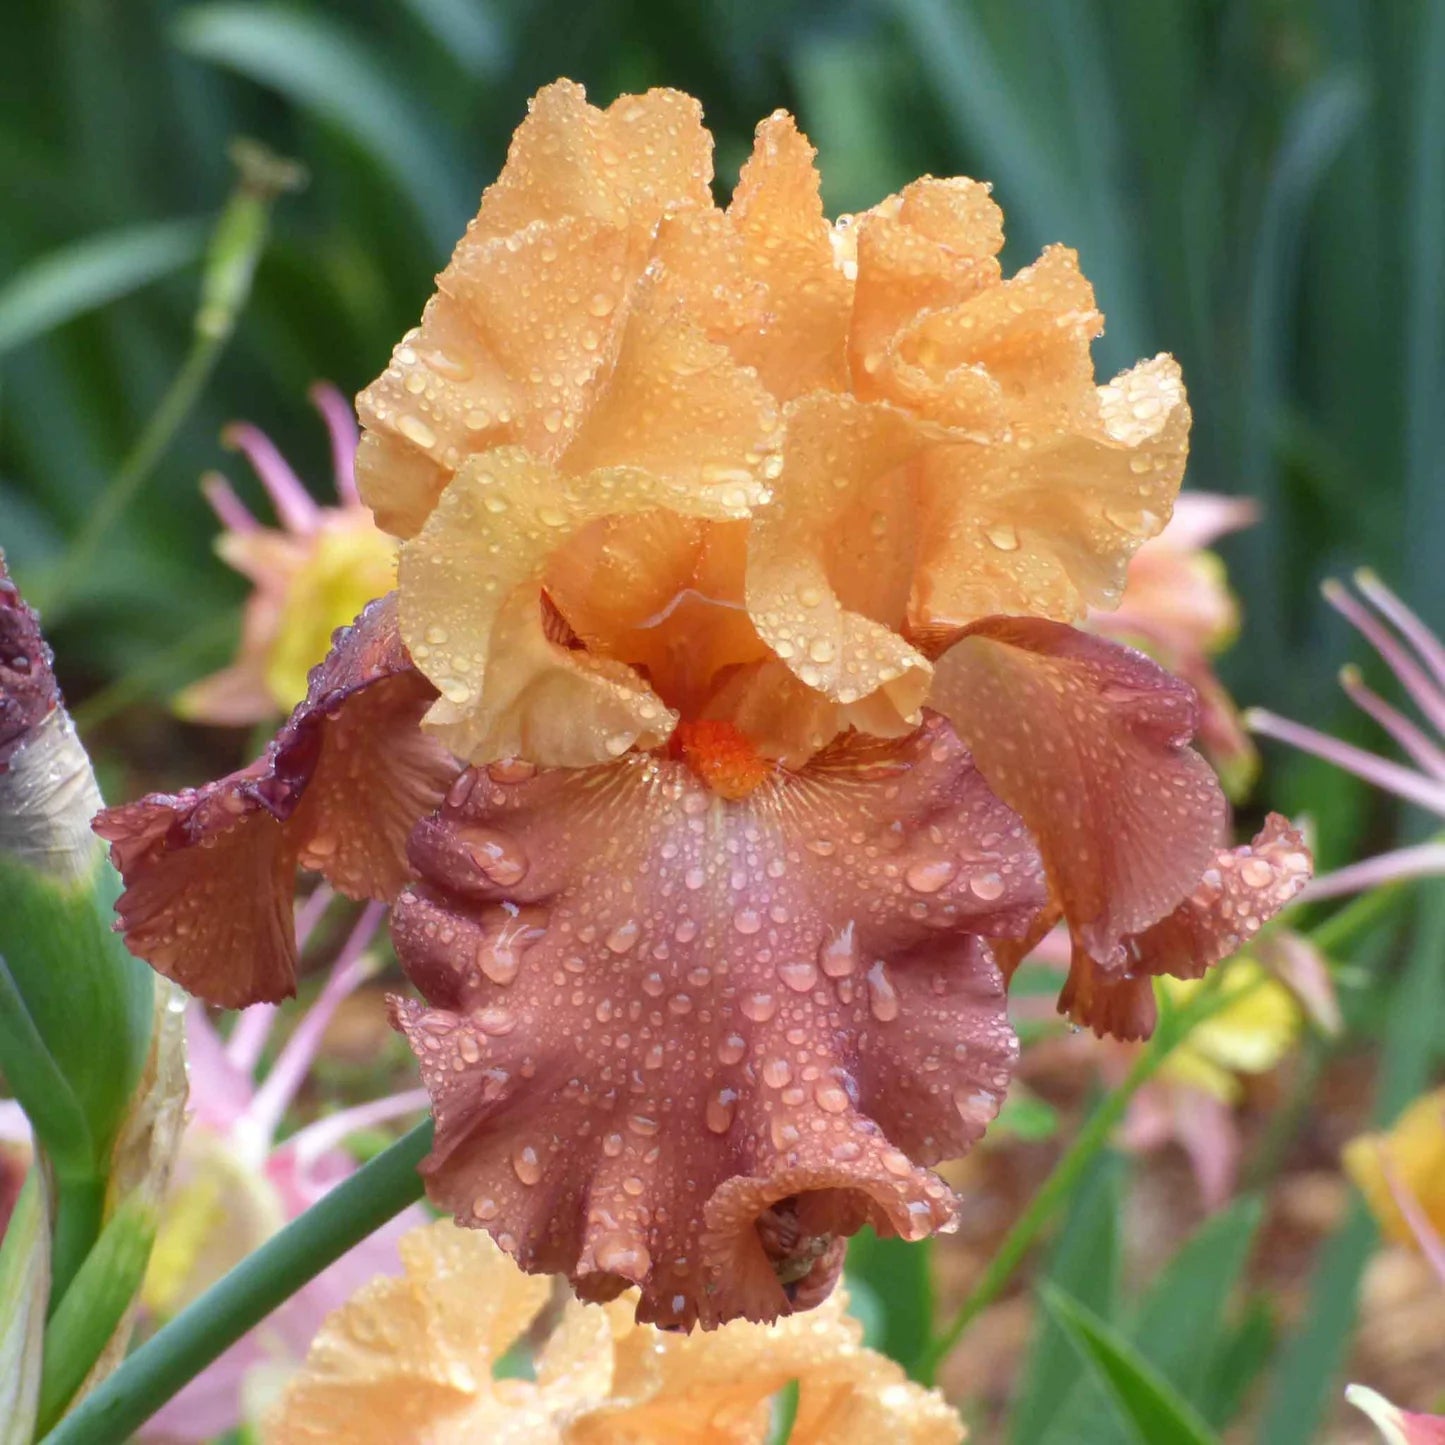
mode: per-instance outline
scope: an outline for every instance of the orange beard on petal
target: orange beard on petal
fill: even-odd
[[[826,1295],[841,1265],[841,1239],[864,1225],[912,1239],[954,1223],[953,1196],[925,1166],[967,1151],[996,1112],[1017,1054],[1000,974],[984,938],[1021,935],[1046,898],[1037,851],[1016,817],[990,793],[949,725],[933,717],[907,740],[836,745],[800,772],[773,771],[741,800],[728,800],[681,760],[637,753],[589,770],[544,770],[507,763],[464,773],[440,810],[413,831],[409,853],[421,880],[398,900],[393,933],[405,969],[431,1006],[396,999],[393,1014],[419,1058],[437,1118],[436,1148],[425,1169],[432,1199],[466,1225],[485,1228],[528,1270],[565,1273],[583,1298],[608,1299],[633,1282],[642,1288],[639,1318],[676,1326],[775,1317]]]

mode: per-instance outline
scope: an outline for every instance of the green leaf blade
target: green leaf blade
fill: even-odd
[[[1045,1310],[1078,1353],[1130,1426],[1141,1445],[1218,1445],[1218,1440],[1190,1405],[1120,1332],[1057,1287],[1044,1283],[1041,1293]]]
[[[123,297],[198,260],[205,243],[205,227],[200,221],[185,219],[137,225],[95,234],[42,256],[22,268],[0,288],[0,357],[84,314]]]

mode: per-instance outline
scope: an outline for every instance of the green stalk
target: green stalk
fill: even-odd
[[[1225,1005],[1239,1001],[1240,991],[1222,995],[1216,988],[1199,991],[1183,1007],[1163,1015],[1153,1039],[1135,1061],[1124,1081],[1101,1101],[990,1260],[986,1270],[945,1328],[936,1334],[917,1364],[916,1376],[922,1383],[933,1385],[938,1366],[956,1344],[970,1323],[999,1296],[1059,1205],[1075,1188],[1085,1170],[1121,1121],[1133,1097],[1197,1023]]]
[[[429,1120],[402,1137],[281,1230],[139,1348],[95,1390],[83,1399],[45,1438],[45,1445],[112,1445],[128,1437],[191,1380],[270,1313],[341,1256],[420,1197],[423,1187],[416,1168],[432,1146],[432,1125]]]
[[[1099,1104],[1006,1237],[980,1279],[946,1327],[935,1335],[914,1372],[923,1383],[932,1384],[938,1367],[973,1320],[999,1296],[1061,1202],[1070,1194],[1092,1159],[1122,1119],[1132,1099],[1194,1027],[1221,1008],[1238,1002],[1243,992],[1224,993],[1207,988],[1194,995],[1183,1007],[1162,1016],[1157,1032],[1122,1083]],[[1363,895],[1307,934],[1313,943],[1325,952],[1338,949],[1381,918],[1397,900],[1400,885],[1391,885]]]
[[[276,158],[256,143],[242,140],[232,146],[232,156],[241,175],[218,221],[209,243],[190,349],[181,367],[116,474],[90,511],[53,577],[32,600],[40,611],[58,608],[91,562],[168,448],[204,390],[247,302],[256,267],[267,240],[272,203],[280,193],[300,187],[305,175],[294,163]]]

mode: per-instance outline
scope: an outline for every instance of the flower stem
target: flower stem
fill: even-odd
[[[181,367],[112,480],[94,503],[72,544],[34,605],[44,610],[59,608],[65,601],[169,447],[204,390],[249,297],[254,272],[267,240],[271,205],[281,192],[298,188],[305,176],[294,164],[272,156],[255,142],[239,141],[232,145],[232,157],[238,167],[238,180],[210,238],[189,350]]]
[[[1239,1002],[1240,991],[1227,994],[1207,985],[1176,1011],[1162,1015],[1154,1037],[1137,1059],[1123,1082],[1097,1106],[1021,1217],[1016,1221],[981,1277],[947,1325],[935,1335],[914,1372],[924,1384],[933,1384],[938,1367],[974,1319],[998,1297],[1061,1202],[1068,1196],[1099,1149],[1103,1147],[1139,1089],[1151,1079],[1170,1054],[1198,1024],[1225,1005]],[[1397,900],[1399,884],[1380,888],[1358,898],[1312,930],[1307,937],[1324,952],[1337,950],[1377,921]]]
[[[1215,988],[1201,991],[1172,1014],[1164,1013],[1151,1043],[1141,1052],[1123,1082],[1101,1101],[990,1260],[986,1270],[945,1328],[934,1336],[915,1370],[922,1383],[933,1385],[938,1366],[956,1344],[970,1323],[999,1296],[1062,1200],[1073,1190],[1084,1171],[1119,1123],[1133,1097],[1196,1024],[1226,1001]]]
[[[423,1188],[416,1168],[432,1145],[430,1120],[409,1132],[283,1229],[134,1352],[107,1380],[86,1397],[45,1438],[45,1445],[109,1445],[129,1437],[169,1399],[266,1316],[340,1256],[420,1197]]]

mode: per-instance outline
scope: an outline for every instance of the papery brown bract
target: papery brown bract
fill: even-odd
[[[231,1007],[284,998],[294,991],[296,959],[292,904],[297,866],[313,868],[350,896],[389,898],[406,882],[405,840],[416,818],[438,800],[457,767],[443,749],[416,728],[435,691],[414,669],[396,633],[394,594],[368,606],[353,625],[338,632],[331,655],[311,673],[308,694],[260,759],[235,774],[177,795],[155,795],[102,812],[94,824],[126,886],[116,906],[129,948],[167,976],[212,1003]]]
[[[440,813],[416,829],[410,850],[421,881],[399,899],[393,932],[404,967],[432,1005],[394,1004],[435,1100],[438,1140],[426,1168],[431,1196],[466,1223],[486,1227],[527,1269],[567,1273],[584,1298],[609,1298],[630,1283],[642,1286],[642,1318],[678,1325],[777,1316],[801,1288],[828,1289],[842,1260],[830,1243],[864,1224],[910,1239],[953,1222],[955,1206],[943,1182],[920,1167],[966,1151],[995,1114],[1017,1051],[984,937],[1020,934],[1045,898],[1039,859],[1020,823],[990,792],[949,727],[934,718],[904,745],[841,745],[798,773],[777,773],[738,802],[718,798],[683,764],[644,755],[578,773],[510,764],[465,774]]]

